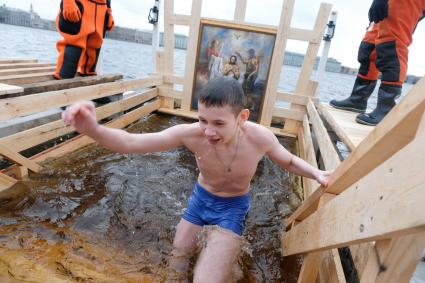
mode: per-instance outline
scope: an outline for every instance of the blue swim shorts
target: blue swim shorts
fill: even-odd
[[[214,195],[205,189],[197,182],[191,196],[188,201],[188,206],[183,215],[183,219],[196,225],[202,226],[207,225],[217,225],[223,228],[230,230],[239,235],[242,235],[244,228],[244,221],[250,207],[250,198],[249,193],[241,196],[229,197],[222,197]]]

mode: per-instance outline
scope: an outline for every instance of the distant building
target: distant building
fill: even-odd
[[[30,6],[30,11],[28,12],[23,10],[7,7],[3,4],[0,8],[0,23],[29,27],[43,29],[52,30],[56,29],[54,21],[46,20],[41,18],[38,14],[34,12],[32,3]]]
[[[112,32],[107,32],[105,37],[109,38],[119,40],[135,42],[150,45],[152,44],[152,33],[151,31],[132,29],[123,27],[115,26]],[[180,49],[187,49],[187,45],[188,37],[184,35],[176,34],[174,35],[175,43],[175,48]],[[161,31],[160,36],[159,45],[162,46],[164,45],[164,35]]]
[[[283,64],[286,65],[301,67],[303,63],[305,55],[303,54],[292,52],[286,51]],[[325,70],[329,72],[340,72],[341,68],[341,63],[335,59],[333,58],[328,58],[327,61],[326,65]],[[320,59],[320,57],[317,57],[314,64],[313,69],[317,69]]]
[[[296,66],[301,67],[303,63],[304,59],[304,54],[297,53],[286,51],[285,53],[284,60],[283,64],[285,65]]]
[[[341,66],[341,68],[340,72],[345,74],[352,75],[357,75],[358,69],[345,66]]]
[[[15,25],[31,27],[31,18],[29,13],[25,11],[18,9],[6,7],[4,3],[0,8],[0,23]]]
[[[106,35],[107,38],[115,39],[124,41],[137,42],[143,43],[142,41],[138,41],[143,37],[138,36],[137,31],[136,29],[132,29],[116,26],[115,26],[112,32],[107,32]]]
[[[34,28],[50,30],[56,30],[56,26],[54,21],[42,19],[33,9],[33,5],[31,3],[30,8],[30,26]]]

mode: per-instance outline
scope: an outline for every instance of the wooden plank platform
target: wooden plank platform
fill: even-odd
[[[25,68],[29,68],[46,67],[54,67],[57,65],[53,63],[9,63],[7,64],[0,64],[0,70],[12,69]]]
[[[45,66],[41,67],[23,68],[16,68],[0,70],[0,76],[6,76],[17,75],[30,74],[48,72],[54,72],[56,68],[55,66]]]
[[[123,79],[123,75],[119,74],[108,74],[106,75],[102,75],[83,77],[75,77],[70,79],[54,80],[47,81],[21,85],[24,89],[23,91],[25,95],[58,90],[87,86],[98,84],[102,84],[112,82]]]
[[[15,85],[19,85],[38,82],[46,81],[54,79],[53,74],[53,72],[42,72],[44,73],[29,74],[17,75],[5,76],[1,76],[0,79],[0,83]]]
[[[3,96],[12,94],[21,93],[23,92],[23,88],[18,86],[11,85],[0,83],[0,98]]]
[[[360,124],[355,121],[355,119],[358,113],[351,112],[337,109],[332,107],[327,104],[321,103],[319,107],[321,113],[326,120],[341,140],[347,145],[350,150],[354,150],[360,142],[364,140],[369,133],[376,128],[373,126],[369,126]]]
[[[4,64],[21,63],[36,63],[39,61],[36,59],[0,59],[0,64]]]

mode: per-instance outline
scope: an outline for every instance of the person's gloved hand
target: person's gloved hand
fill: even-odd
[[[108,8],[109,17],[107,25],[107,30],[110,31],[113,29],[114,25],[114,20],[112,14],[112,9],[110,8]]]
[[[372,4],[369,10],[368,16],[370,22],[378,23],[379,22],[388,16],[388,0],[373,0]]]
[[[63,9],[62,14],[65,20],[72,22],[76,22],[80,21],[81,17],[81,13],[75,1],[76,0],[63,0]]]

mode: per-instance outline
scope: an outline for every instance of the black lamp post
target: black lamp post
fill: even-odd
[[[155,0],[155,2],[154,6],[150,9],[148,17],[148,20],[150,24],[156,24],[158,22],[159,16],[159,10],[158,8],[159,4],[159,0]]]
[[[325,34],[323,38],[324,41],[332,41],[330,40],[334,37],[335,29],[335,22],[332,20],[328,22],[327,27]]]

